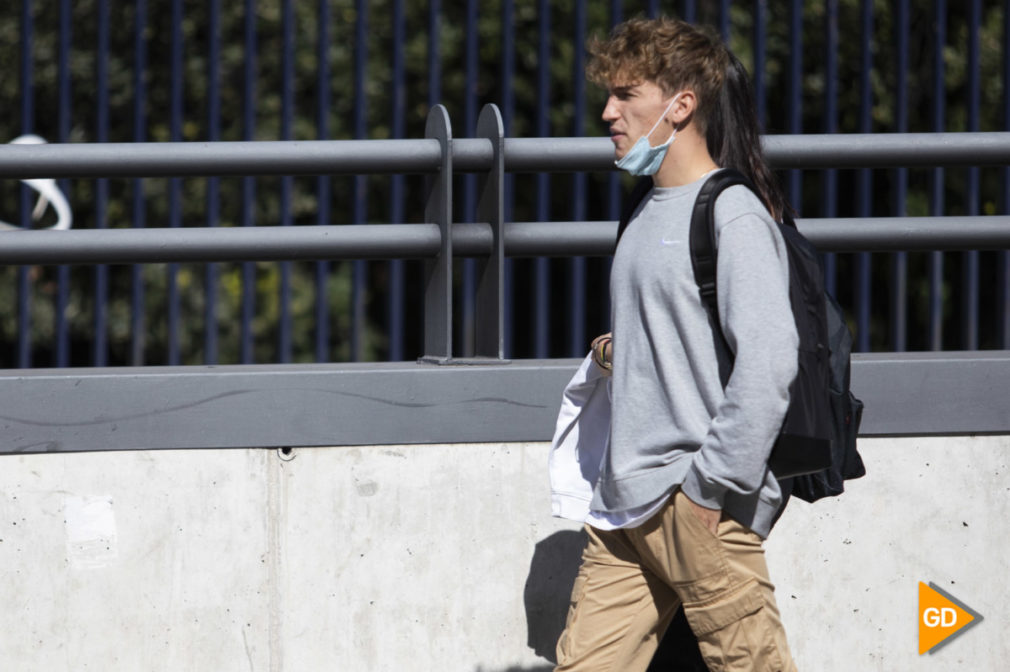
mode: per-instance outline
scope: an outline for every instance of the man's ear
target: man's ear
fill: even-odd
[[[679,96],[667,114],[667,118],[676,126],[681,126],[692,117],[697,105],[697,100],[696,96],[692,90],[685,90],[680,92]]]

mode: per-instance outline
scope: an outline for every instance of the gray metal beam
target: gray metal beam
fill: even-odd
[[[352,174],[427,173],[438,169],[441,154],[437,140],[424,139],[394,140],[284,141],[156,143],[82,143],[27,145],[0,145],[0,177],[9,178],[120,177],[124,178],[149,177]]]
[[[965,250],[1010,250],[1010,216],[953,216],[948,217],[894,217],[801,219],[796,222],[799,230],[823,252],[866,251]],[[559,256],[608,255],[613,253],[617,222],[568,222],[556,221],[511,223],[506,226],[506,254],[510,256]]]
[[[1010,165],[1010,132],[960,133],[886,133],[852,134],[786,135],[764,136],[763,145],[767,157],[775,168],[867,168]]]
[[[452,150],[453,140],[448,112],[443,105],[435,105],[429,112],[426,127],[426,137],[437,140],[441,149],[439,170],[427,178],[427,200],[425,208],[425,221],[438,224],[439,236],[439,246],[437,255],[426,262],[425,281],[423,360],[444,362],[452,358],[453,308],[452,276],[453,272],[452,223]]]
[[[431,139],[292,141],[153,143],[77,143],[34,145],[0,145],[0,178],[79,177],[174,177],[197,176],[429,173],[439,169],[441,153],[437,142]],[[1010,132],[977,133],[771,135],[762,138],[767,157],[775,168],[831,168],[1010,165]],[[563,138],[504,138],[504,169],[509,172],[570,171],[614,171],[613,146],[608,137]],[[465,172],[488,171],[494,160],[494,149],[486,138],[455,140],[452,154],[455,170]]]
[[[471,229],[480,228],[492,234],[491,246],[486,256],[481,256],[477,265],[477,278],[475,316],[475,343],[474,354],[479,357],[504,359],[504,268],[505,246],[504,199],[504,166],[503,159],[504,127],[500,112],[496,106],[488,104],[482,109],[477,124],[477,134],[487,139],[493,148],[494,161],[490,170],[480,176],[478,190],[479,196],[476,215],[479,221],[490,222],[487,227],[467,227]],[[453,242],[456,246],[456,229],[458,225],[453,226]]]
[[[509,172],[535,172],[550,171],[554,172],[603,171],[615,170],[614,161],[614,146],[608,137],[595,137],[591,138],[505,138],[505,169]]]
[[[501,149],[504,133],[502,128],[502,137],[493,139],[489,137],[467,138],[454,138],[452,145],[452,153],[453,169],[458,172],[489,172],[496,166]],[[484,108],[492,108],[497,112],[497,107],[490,104]]]
[[[837,218],[807,219],[797,220],[797,228],[819,249],[826,252],[877,251],[982,250],[1010,250],[1010,216],[939,216],[932,217]]]
[[[537,441],[550,440],[563,388],[579,363],[577,359],[525,360],[482,366],[441,366],[407,363],[34,370],[0,372],[0,424],[4,437],[0,453],[192,448],[371,445],[376,444]],[[1010,433],[1010,351],[963,353],[915,353],[856,355],[852,366],[853,391],[867,403],[861,433],[866,436]]]
[[[1010,164],[1010,133],[1001,132],[993,133],[856,134],[764,135],[763,144],[767,158],[775,168],[844,168],[916,166],[973,166]],[[512,172],[614,170],[613,144],[607,137],[591,138],[507,138],[505,146],[506,170]]]
[[[278,261],[295,260],[423,258],[436,256],[440,245],[440,234],[437,224],[379,224],[362,226],[269,226],[247,227],[118,229],[14,231],[0,233],[0,264],[94,264],[238,261]]]
[[[433,258],[442,250],[440,228],[433,224],[383,224],[330,226],[110,229],[55,231],[16,231],[0,233],[0,264],[71,264],[356,259]],[[822,251],[1010,250],[1010,216],[983,217],[944,217],[800,219],[798,228]],[[504,225],[504,254],[511,257],[534,256],[605,256],[613,253],[617,222],[558,222],[514,222]],[[495,248],[495,239],[489,223],[455,223],[451,228],[454,256],[489,256]]]

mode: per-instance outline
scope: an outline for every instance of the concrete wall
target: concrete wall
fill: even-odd
[[[207,671],[426,670],[502,672],[548,670],[582,541],[577,525],[549,518],[544,443],[294,449],[289,456],[270,450],[139,451],[0,456],[0,669],[18,671]],[[870,474],[839,499],[811,505],[794,501],[766,545],[782,611],[801,671],[1000,670],[1010,658],[1010,581],[1005,558],[1010,546],[1010,436],[991,437],[863,440],[860,446]],[[985,615],[982,623],[934,655],[917,656],[917,582],[935,582]]]

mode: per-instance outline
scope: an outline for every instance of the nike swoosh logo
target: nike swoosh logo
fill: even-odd
[[[678,245],[681,241],[676,239],[672,240],[668,239],[664,237],[660,239],[662,244],[668,246]]]

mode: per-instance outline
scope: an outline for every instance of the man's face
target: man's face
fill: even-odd
[[[649,132],[664,113],[670,101],[660,87],[652,82],[629,82],[617,81],[610,84],[607,102],[601,118],[609,124],[611,139],[615,147],[615,157],[620,160],[639,139]],[[669,136],[671,128],[664,129],[662,123],[649,140],[653,146],[663,143]]]

